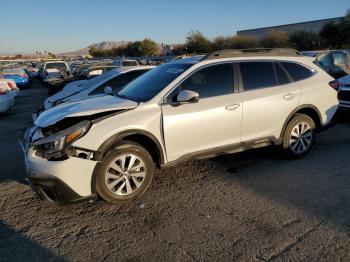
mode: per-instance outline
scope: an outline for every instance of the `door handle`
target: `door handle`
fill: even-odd
[[[224,108],[229,111],[233,111],[240,107],[240,105],[238,104],[231,104],[233,105],[228,105]]]
[[[296,97],[296,94],[292,93],[290,93],[285,95],[282,97],[286,100],[290,100]]]

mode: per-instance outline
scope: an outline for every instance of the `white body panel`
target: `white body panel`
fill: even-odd
[[[164,136],[167,152],[168,161],[173,161],[185,155],[205,150],[209,148],[215,148],[239,143],[240,139],[242,112],[242,105],[240,93],[227,95],[211,98],[200,99],[198,103],[188,104],[178,106],[166,105],[162,106]],[[233,110],[228,110],[226,107],[234,106]]]
[[[244,142],[260,138],[266,138],[270,137],[277,138],[280,136],[283,125],[291,112],[299,105],[300,97],[300,88],[299,84],[295,82],[290,84],[279,86],[244,92],[241,93],[243,104],[242,132],[241,141]]]

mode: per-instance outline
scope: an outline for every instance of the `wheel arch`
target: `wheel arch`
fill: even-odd
[[[98,159],[101,161],[108,151],[108,150],[112,148],[122,141],[131,141],[136,143],[144,147],[148,151],[152,158],[152,159],[158,168],[165,163],[165,158],[163,149],[158,139],[151,133],[144,130],[134,129],[123,131],[114,135],[109,138],[99,147],[97,151],[99,156]],[[91,183],[91,189],[93,193],[96,193],[96,181],[97,171],[100,166],[98,162],[93,172]]]
[[[283,137],[283,135],[286,129],[288,124],[293,117],[298,113],[306,115],[312,118],[315,123],[316,127],[316,130],[320,130],[320,129],[322,126],[322,117],[320,112],[315,106],[307,104],[306,104],[298,107],[291,112],[284,123],[280,136],[280,141]]]

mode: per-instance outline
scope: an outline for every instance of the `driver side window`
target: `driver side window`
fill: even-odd
[[[180,86],[180,90],[190,90],[195,92],[199,94],[199,98],[205,98],[231,94],[233,93],[233,67],[231,63],[209,66],[199,70],[186,79]]]
[[[200,69],[191,75],[167,96],[166,102],[171,103],[176,102],[176,96],[183,90],[188,90],[193,91],[199,94],[199,99],[220,96],[234,93],[233,68],[232,63],[226,63],[222,64],[210,66]]]

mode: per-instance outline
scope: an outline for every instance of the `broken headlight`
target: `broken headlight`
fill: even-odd
[[[33,143],[35,149],[37,150],[39,154],[46,158],[54,157],[58,157],[62,156],[62,151],[68,148],[71,144],[79,139],[86,134],[90,127],[90,121],[84,121],[79,124],[69,128],[66,130],[57,133],[47,137],[42,138],[38,140]]]

